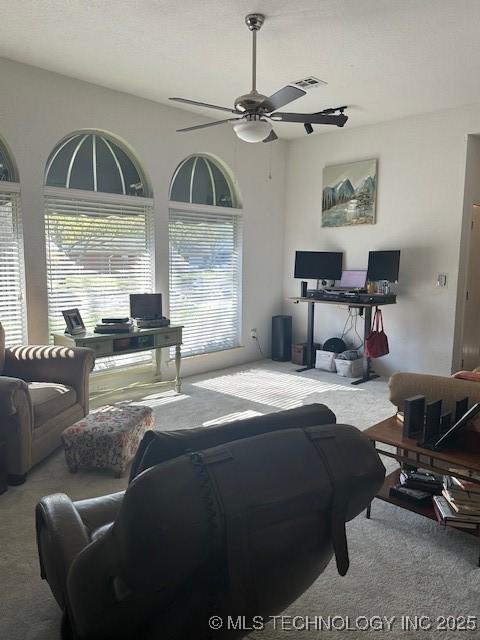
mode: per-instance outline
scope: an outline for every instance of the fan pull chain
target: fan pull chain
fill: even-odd
[[[237,151],[238,139],[235,135],[234,141],[233,158],[233,165],[234,183],[238,185],[237,178]]]
[[[269,144],[269,167],[268,180],[272,180],[272,152],[273,154],[272,144]]]

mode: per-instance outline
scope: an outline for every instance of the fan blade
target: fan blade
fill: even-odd
[[[186,132],[195,130],[209,127],[214,126],[228,122],[232,121],[236,121],[241,119],[243,118],[228,118],[230,119],[226,119],[212,122],[193,126],[180,129],[176,130],[178,132]]]
[[[323,113],[321,112],[312,114],[288,113],[276,112],[270,116],[274,121],[289,122],[303,123],[316,124],[335,125],[342,128],[348,120],[348,116],[341,114],[336,115]]]
[[[287,85],[272,95],[259,105],[259,109],[263,109],[267,112],[271,112],[282,107],[303,96],[306,92],[293,86]]]
[[[219,110],[231,113],[240,113],[233,109],[219,106],[211,104],[177,97],[172,97],[174,98],[169,98],[169,100],[193,105],[203,107]]]
[[[340,112],[343,113],[345,109],[349,108],[347,107],[349,106],[345,105],[344,106],[324,109],[316,114],[331,114],[336,112]]]
[[[278,139],[278,137],[273,129],[272,129],[268,137],[263,140],[264,143],[271,142],[272,142]]]

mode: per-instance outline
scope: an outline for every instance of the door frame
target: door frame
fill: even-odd
[[[476,223],[480,228],[480,202],[473,202],[469,208],[468,218],[466,215],[464,231],[460,248],[460,254],[459,277],[457,295],[457,320],[456,327],[458,331],[454,347],[452,366],[452,373],[464,368],[464,341],[466,318],[466,313],[469,290],[469,275],[472,247],[472,231]],[[462,248],[464,254],[462,257]]]

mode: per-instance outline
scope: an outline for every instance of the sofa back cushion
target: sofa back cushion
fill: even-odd
[[[275,412],[242,420],[220,424],[214,426],[190,428],[172,431],[150,431],[145,434],[132,464],[130,477],[130,481],[143,471],[150,467],[189,452],[213,447],[230,442],[278,430],[297,428],[336,423],[336,415],[326,406],[318,403],[314,403],[279,412]]]
[[[403,411],[405,399],[418,395],[425,395],[427,403],[442,399],[442,413],[455,412],[456,402],[468,396],[470,405],[480,401],[480,385],[478,381],[465,380],[452,377],[424,374],[397,372],[392,375],[389,381],[390,401],[396,406],[399,411]]]

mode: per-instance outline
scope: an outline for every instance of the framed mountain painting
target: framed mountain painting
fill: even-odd
[[[376,218],[377,159],[372,159],[324,167],[323,174],[322,213],[322,227],[355,226],[365,224],[375,224]]]

